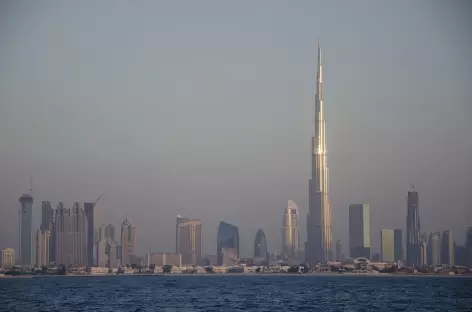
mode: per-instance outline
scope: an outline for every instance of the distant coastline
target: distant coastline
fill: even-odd
[[[366,273],[352,273],[321,272],[300,274],[292,273],[223,273],[201,274],[180,273],[174,274],[145,274],[141,273],[133,274],[78,274],[56,275],[23,275],[19,276],[11,275],[0,275],[0,278],[37,278],[60,277],[115,277],[128,276],[141,277],[145,276],[150,277],[164,277],[193,276],[197,277],[204,276],[280,276],[293,277],[297,276],[301,277],[306,276],[341,276],[339,277],[346,276],[350,277],[354,276],[383,277],[423,277],[456,278],[472,278],[472,275],[468,274],[457,274],[453,275],[443,274],[407,273],[374,273],[370,272]]]

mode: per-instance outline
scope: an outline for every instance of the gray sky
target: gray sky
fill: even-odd
[[[252,255],[252,243],[258,227],[264,228],[270,251],[279,251],[283,211],[289,198],[295,200],[300,208],[303,242],[306,230],[312,106],[316,74],[316,40],[320,37],[324,59],[324,95],[328,125],[328,143],[333,219],[333,240],[341,239],[346,251],[348,242],[348,207],[350,203],[371,203],[373,253],[379,250],[380,228],[406,228],[406,195],[411,183],[419,190],[422,228],[426,231],[454,230],[457,241],[463,244],[466,226],[472,225],[471,177],[472,173],[472,128],[470,120],[472,108],[472,41],[470,37],[472,6],[468,1],[212,1],[89,1],[1,1],[0,14],[0,247],[16,246],[18,197],[28,189],[29,177],[33,177],[35,228],[39,225],[40,201],[49,200],[55,205],[61,199],[71,208],[73,201],[89,201],[104,193],[104,215],[117,226],[128,215],[137,225],[138,251],[144,254],[149,247],[157,251],[173,250],[176,214],[203,219],[204,253],[215,253],[218,221],[224,220],[240,227],[242,255]]]

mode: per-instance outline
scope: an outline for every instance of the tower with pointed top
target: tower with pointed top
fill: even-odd
[[[307,238],[306,251],[307,263],[313,266],[319,263],[324,263],[332,259],[332,228],[331,211],[329,199],[326,135],[326,124],[323,97],[323,84],[322,73],[321,50],[318,42],[318,61],[315,102],[311,157],[312,163],[312,169],[311,178],[309,181],[309,212],[307,218]]]
[[[134,224],[131,220],[126,217],[122,224],[121,229],[121,265],[131,265],[132,260],[132,256],[135,255],[136,249],[136,228]]]

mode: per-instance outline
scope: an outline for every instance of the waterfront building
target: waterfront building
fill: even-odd
[[[455,255],[453,235],[451,230],[448,230],[443,232],[441,242],[441,264],[455,265],[454,257]]]
[[[171,266],[181,267],[183,264],[182,259],[182,255],[178,253],[152,253],[150,257],[150,263],[156,266],[173,265]]]
[[[42,214],[40,229],[42,235],[49,236],[49,242],[46,244],[42,244],[48,246],[48,250],[41,250],[43,260],[47,259],[49,265],[49,262],[54,261],[55,249],[54,226],[54,210],[51,205],[49,201],[42,201],[41,216]],[[38,260],[38,255],[36,255],[36,259]],[[37,251],[38,253],[38,246],[36,246]],[[49,234],[45,233],[49,231]],[[38,264],[37,260],[35,264]],[[48,255],[45,254],[47,251]]]
[[[229,265],[237,262],[237,260],[239,257],[239,232],[238,227],[228,223],[221,221],[218,228],[217,239],[217,247],[218,265]]]
[[[1,259],[0,268],[7,269],[11,269],[16,264],[16,260],[15,253],[16,255],[15,249],[11,248],[6,248],[1,251],[1,256],[0,261]]]
[[[197,219],[182,218],[179,214],[177,217],[176,230],[176,253],[182,255],[182,261],[183,265],[199,265],[201,261],[201,252],[202,244],[201,233],[202,229],[201,220]]]
[[[80,205],[77,201],[73,206],[70,217],[70,222],[71,222],[69,238],[71,240],[68,243],[70,247],[70,252],[69,265],[78,266],[87,266],[87,256],[86,223],[86,218],[84,210],[80,206]]]
[[[313,267],[318,263],[325,263],[332,259],[332,230],[331,209],[329,199],[329,176],[327,162],[326,128],[325,111],[323,100],[323,85],[322,72],[321,51],[318,43],[318,65],[317,72],[313,131],[311,151],[311,177],[309,181],[309,212],[307,216],[307,241],[305,250],[306,258],[306,262]]]
[[[427,233],[422,233],[420,237],[420,265],[423,266],[427,265],[428,263],[428,238]]]
[[[56,208],[55,215],[54,235],[55,237],[55,253],[54,258],[56,263],[66,265],[70,264],[71,260],[71,253],[70,255],[71,247],[70,243],[71,241],[71,214],[70,209],[65,208],[62,202],[59,202]]]
[[[33,264],[32,261],[32,215],[33,197],[29,194],[23,194],[19,199],[20,206],[19,213],[19,264],[23,266],[30,266]]]
[[[117,244],[112,238],[104,237],[99,240],[96,246],[97,251],[96,251],[98,267],[116,268],[119,267],[119,263],[121,262],[118,257],[117,253],[118,251]]]
[[[428,242],[428,264],[433,265],[441,265],[441,235],[438,231],[434,233],[430,233],[430,236]]]
[[[86,228],[86,241],[87,267],[93,267],[94,265],[98,266],[96,262],[94,262],[94,253],[95,255],[94,249],[95,243],[96,245],[94,234],[94,203],[86,202],[84,205],[84,209],[87,227]]]
[[[123,266],[127,264],[131,265],[132,264],[138,264],[136,263],[131,263],[132,257],[136,251],[136,228],[134,224],[131,220],[126,217],[122,224],[121,229],[121,265]]]
[[[455,252],[454,259],[455,265],[466,266],[467,266],[467,254],[465,246],[455,245]]]
[[[115,227],[111,224],[109,224],[105,226],[105,237],[108,237],[116,241],[115,236]]]
[[[407,243],[406,241],[407,249],[407,264],[411,266],[421,266],[420,251],[420,228],[419,205],[419,200],[418,193],[413,185],[411,189],[408,193],[407,202]]]
[[[37,231],[36,240],[36,267],[48,266],[50,264],[51,260],[50,255],[51,257],[51,233],[49,230],[45,229],[41,230],[41,229]]]
[[[336,242],[336,255],[335,259],[338,263],[339,262],[343,261],[342,248],[341,242],[342,241],[338,240]]]
[[[299,214],[297,206],[293,200],[288,200],[287,206],[285,209],[283,222],[282,229],[282,254],[285,259],[289,261],[289,263],[296,264],[298,263],[299,247]]]
[[[254,242],[254,255],[253,253],[254,262],[258,265],[267,265],[268,263],[268,259],[267,242],[266,237],[262,229],[260,228],[259,228],[256,234]]]
[[[465,245],[466,253],[466,262],[468,267],[471,268],[472,268],[472,227],[468,227],[466,233],[466,241]]]
[[[349,207],[349,233],[350,253],[350,257],[357,258],[361,257],[365,258],[370,259],[371,254],[371,241],[370,206],[367,204],[351,204]]]
[[[381,258],[383,262],[396,262],[402,259],[402,229],[381,229]]]

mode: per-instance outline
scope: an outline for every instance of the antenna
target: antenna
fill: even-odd
[[[29,183],[29,189],[31,196],[32,194],[32,176],[30,176]]]

